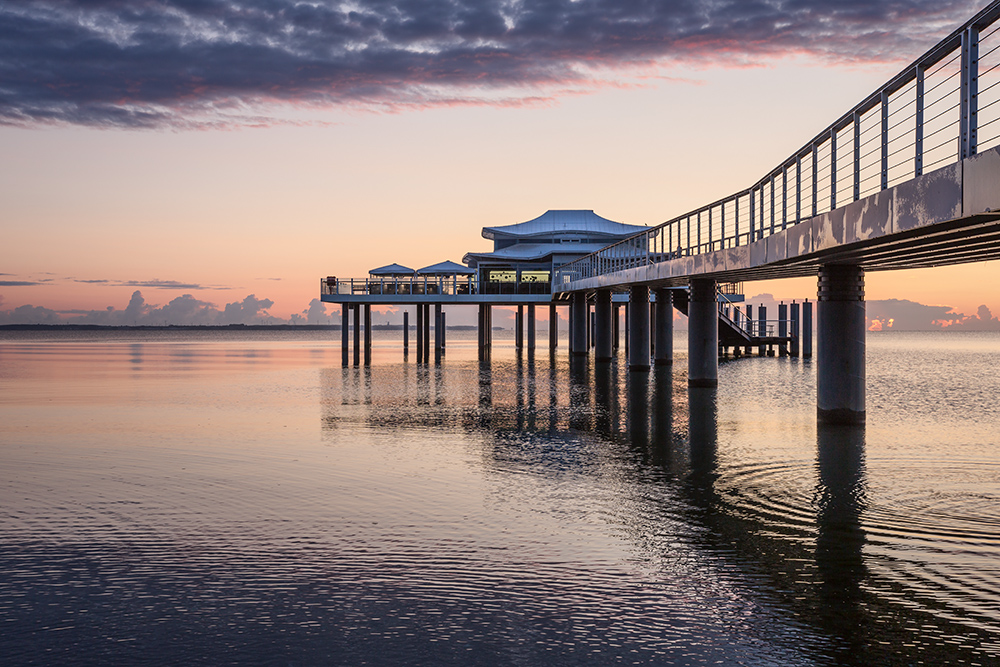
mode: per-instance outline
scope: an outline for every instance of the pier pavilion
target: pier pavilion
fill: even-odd
[[[517,336],[520,348],[524,304],[529,307],[529,349],[534,346],[534,307],[547,302],[554,323],[557,303],[569,303],[571,356],[587,355],[593,343],[597,361],[610,360],[616,336],[613,303],[628,301],[629,370],[649,371],[652,354],[657,364],[671,364],[673,308],[688,314],[688,384],[692,387],[716,387],[720,350],[765,352],[776,344],[783,353],[812,355],[812,303],[781,305],[776,322],[737,304],[742,281],[808,276],[817,276],[817,417],[824,423],[863,423],[865,419],[865,325],[864,278],[866,271],[929,267],[1000,258],[1000,0],[994,1],[746,189],[591,251],[585,245],[603,242],[592,229],[572,229],[583,256],[571,261],[557,250],[533,249],[530,239],[555,246],[560,216],[555,211],[522,224],[483,230],[496,243],[492,253],[468,253],[471,273],[407,279],[385,291],[384,277],[343,284],[330,278],[321,285],[322,300],[344,304],[344,359],[347,363],[347,307],[355,309],[355,361],[358,354],[358,304],[364,304],[366,323],[370,322],[370,303],[417,303],[418,359],[427,359],[429,304],[434,302],[440,350],[443,345],[442,303],[480,303],[480,352],[489,354],[492,304],[518,305]],[[580,212],[565,219],[586,220]]]

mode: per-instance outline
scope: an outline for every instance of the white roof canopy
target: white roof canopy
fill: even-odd
[[[475,273],[475,270],[469,268],[463,265],[447,260],[445,261],[419,269],[415,272],[419,275],[470,275]]]

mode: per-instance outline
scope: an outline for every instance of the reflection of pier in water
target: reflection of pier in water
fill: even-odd
[[[906,604],[879,595],[864,556],[868,538],[862,521],[866,506],[865,427],[816,425],[816,457],[802,472],[816,478],[811,498],[793,508],[767,480],[721,466],[718,389],[688,387],[683,373],[666,366],[645,374],[630,373],[620,361],[605,363],[518,355],[512,359],[413,367],[405,363],[368,367],[323,370],[324,429],[335,429],[340,420],[360,421],[379,429],[445,428],[481,435],[480,452],[486,466],[560,478],[568,473],[614,480],[614,491],[634,515],[620,516],[625,535],[650,560],[668,565],[677,555],[677,539],[696,549],[756,604],[773,606],[796,618],[822,642],[810,650],[840,665],[863,665],[922,660],[931,665],[954,659],[971,646],[990,646],[991,633],[928,611],[932,603]],[[910,647],[879,643],[892,636],[906,637]],[[670,534],[678,522],[694,528],[683,535]],[[947,638],[962,638],[963,648],[946,643]],[[969,652],[968,658],[982,660],[982,652]]]

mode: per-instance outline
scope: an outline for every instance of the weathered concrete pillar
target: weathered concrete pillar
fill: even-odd
[[[349,344],[350,340],[349,335],[349,308],[347,304],[341,304],[341,329],[342,339],[341,343],[342,353],[342,365],[346,367],[349,365]]]
[[[443,352],[446,347],[447,330],[446,317],[446,312],[442,311],[441,316],[441,348]]]
[[[361,313],[359,304],[353,304],[354,330],[354,335],[353,366],[360,366],[361,342],[361,335],[360,331],[361,323]]]
[[[807,300],[803,303],[802,338],[802,348],[803,358],[811,359],[813,350],[813,330],[812,303]]]
[[[764,337],[768,336],[766,317],[766,306],[760,305],[758,308],[758,337]],[[760,345],[758,348],[758,356],[766,356],[766,345]]]
[[[372,333],[371,310],[371,304],[366,303],[364,306],[364,362],[365,366],[369,366],[371,364],[372,356]]]
[[[656,343],[656,336],[655,332],[657,319],[657,302],[652,298],[656,296],[651,289],[650,314],[650,322],[651,326],[650,339],[650,356],[655,359]]]
[[[606,362],[611,361],[613,353],[612,348],[612,293],[610,289],[599,289],[596,294],[594,331],[596,352],[595,360],[599,362]]]
[[[656,290],[656,299],[657,303],[655,327],[655,366],[672,365],[673,361],[673,319],[672,290],[664,288]]]
[[[587,307],[587,344],[589,349],[595,347],[594,327],[595,321],[595,315],[591,308],[591,305],[588,300]]]
[[[441,304],[434,304],[434,353],[435,363],[440,363],[443,346],[443,313]]]
[[[423,347],[423,355],[425,363],[430,363],[430,327],[431,323],[430,312],[430,304],[423,304],[424,314],[423,322],[424,326]]]
[[[613,351],[617,352],[620,346],[620,308],[618,304],[613,304],[612,308],[613,310],[613,331],[612,335],[613,347]]]
[[[554,352],[557,348],[558,342],[558,314],[556,305],[554,302],[549,304],[549,344],[550,352]]]
[[[423,321],[423,317],[424,313],[422,304],[416,304],[416,338],[417,360],[418,364],[423,362],[423,338],[424,334]]]
[[[629,315],[628,330],[630,339],[628,353],[629,371],[646,371],[650,370],[649,317],[649,288],[644,285],[633,285],[630,289],[630,300],[628,310]]]
[[[820,267],[818,297],[818,331],[817,412],[819,421],[825,423],[856,424],[864,423],[866,415],[865,386],[865,345],[864,269],[851,265],[825,265]]]
[[[519,350],[523,349],[524,345],[524,341],[523,337],[524,333],[524,305],[518,305],[515,317],[515,347]]]
[[[780,301],[778,308],[778,337],[786,337],[788,333],[787,318],[788,320],[787,305]],[[786,357],[788,353],[786,342],[780,342],[778,348],[779,356]]]
[[[533,352],[536,347],[536,319],[535,304],[529,304],[527,308],[527,346],[528,350]]]
[[[408,357],[409,347],[409,311],[403,311],[403,349],[404,357]]]
[[[625,329],[624,341],[626,356],[629,352],[630,326],[630,308],[628,302],[624,306],[624,323]]]
[[[576,356],[586,356],[588,353],[587,340],[587,319],[588,309],[586,295],[584,292],[575,292],[572,296],[571,327],[571,355]]]
[[[716,282],[712,279],[697,278],[692,280],[690,284],[688,350],[689,364],[688,383],[689,387],[716,387],[718,383],[718,307],[716,293]]]
[[[789,347],[791,356],[795,357],[799,357],[800,353],[800,340],[801,336],[800,327],[800,307],[798,303],[793,301],[790,307],[790,323],[792,340]]]

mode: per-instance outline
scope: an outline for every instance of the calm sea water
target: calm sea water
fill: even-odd
[[[719,390],[687,391],[682,337],[672,371],[629,375],[622,363],[570,365],[564,345],[553,360],[543,347],[535,358],[521,357],[502,339],[488,365],[478,363],[473,341],[453,333],[441,366],[403,361],[397,333],[379,333],[371,368],[342,368],[335,332],[127,332],[0,333],[0,660],[3,664],[546,665],[678,664],[771,665],[1000,664],[1000,335],[870,333],[868,340],[868,425],[861,429],[817,429],[814,361],[752,357],[721,365]]]

